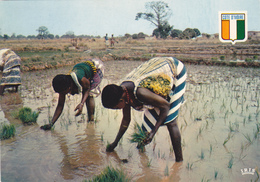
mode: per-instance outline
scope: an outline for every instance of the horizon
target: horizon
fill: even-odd
[[[43,0],[29,0],[25,1],[0,1],[0,35],[8,34],[8,36],[14,35],[23,35],[25,36],[38,34],[37,29],[41,26],[47,27],[50,34],[62,36],[71,31],[77,36],[81,35],[94,36],[99,36],[103,37],[107,33],[110,37],[112,33],[116,37],[123,36],[126,34],[137,34],[141,32],[150,36],[156,27],[146,20],[141,19],[137,21],[135,17],[138,12],[145,12],[145,2],[152,2],[148,0],[113,0],[109,1],[101,0],[96,1],[94,0],[82,1],[78,0],[74,1],[68,0],[49,1]],[[184,0],[182,2],[167,0],[163,1],[168,4],[172,11],[172,15],[168,22],[175,29],[184,30],[187,28],[197,28],[201,33],[214,34],[219,33],[218,28],[219,23],[218,14],[219,11],[248,11],[248,31],[260,31],[259,21],[260,13],[260,0],[249,0],[245,2],[244,0],[211,0],[213,1],[203,0],[198,1]]]

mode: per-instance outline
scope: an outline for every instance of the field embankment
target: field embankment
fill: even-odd
[[[260,67],[260,63],[259,59],[260,53],[260,46],[259,42],[248,41],[244,43],[238,43],[234,45],[221,43],[216,39],[175,40],[141,40],[117,39],[114,47],[105,48],[105,43],[103,39],[82,39],[78,40],[77,44],[73,46],[71,39],[58,39],[54,40],[8,40],[0,42],[0,48],[9,48],[15,51],[22,59],[22,70],[27,71],[45,69],[75,64],[85,59],[97,57],[104,61],[115,60],[144,60],[144,61],[156,56],[173,56],[188,64],[226,65],[231,66],[256,67]]]

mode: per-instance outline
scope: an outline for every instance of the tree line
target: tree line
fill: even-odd
[[[140,12],[136,14],[135,20],[143,19],[146,20],[155,26],[155,28],[152,33],[153,36],[156,36],[156,38],[161,38],[165,39],[170,36],[173,38],[186,39],[191,39],[200,35],[201,35],[200,31],[196,28],[187,28],[183,31],[178,29],[174,29],[172,25],[170,25],[168,21],[172,14],[172,12],[168,4],[162,1],[154,1],[150,2],[147,2],[145,5],[146,12]],[[54,36],[54,35],[49,33],[48,28],[44,26],[40,26],[36,31],[39,33],[35,36],[36,35],[30,35],[26,37],[27,36],[19,35],[15,36],[15,34],[9,37],[6,33],[3,37],[0,34],[0,38],[7,39],[11,38],[12,39],[16,39],[14,38],[20,39],[24,38],[33,39],[46,39],[73,38],[100,38],[100,36],[91,36],[85,35],[75,36],[73,31],[69,31],[64,35],[60,36],[58,35]],[[138,39],[143,38],[147,36],[141,32],[140,33],[131,35],[129,34],[125,34],[125,37],[128,38]]]
[[[39,33],[36,35],[31,35],[25,36],[20,34],[16,36],[14,33],[10,36],[6,34],[2,35],[0,35],[0,39],[5,39],[3,40],[12,39],[51,39],[68,38],[100,38],[100,36],[84,35],[80,35],[76,36],[73,31],[69,31],[65,33],[65,34],[61,36],[57,35],[52,35],[54,34],[49,33],[48,28],[45,26],[40,26],[36,31]]]

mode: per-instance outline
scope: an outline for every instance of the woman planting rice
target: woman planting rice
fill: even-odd
[[[171,139],[173,148],[175,153],[176,161],[179,162],[183,160],[181,145],[181,139],[180,132],[177,125],[177,119],[180,106],[184,101],[183,96],[185,91],[186,79],[187,76],[185,67],[182,62],[181,62],[175,58],[169,57],[164,57],[160,58],[154,58],[141,65],[128,74],[124,80],[119,86],[112,84],[105,87],[102,92],[102,103],[104,107],[114,109],[123,109],[123,116],[119,131],[113,143],[107,146],[107,151],[113,151],[129,126],[131,118],[131,107],[137,110],[144,110],[144,121],[141,127],[143,131],[148,133],[146,138],[144,139],[143,144],[146,145],[150,143],[160,126],[165,125],[167,126]]]
[[[54,77],[52,84],[55,92],[59,93],[58,105],[57,106],[53,117],[50,124],[47,124],[41,127],[41,129],[48,130],[52,127],[62,113],[65,102],[66,94],[70,93],[71,95],[78,94],[82,91],[82,98],[80,103],[75,109],[76,112],[75,117],[81,114],[85,102],[86,103],[88,114],[88,121],[94,121],[94,111],[95,107],[94,96],[98,96],[100,94],[100,90],[99,85],[103,77],[104,71],[104,66],[102,61],[98,59],[92,59],[75,65],[71,71],[66,75],[61,74]]]
[[[20,86],[21,84],[20,69],[20,65],[21,61],[20,57],[14,53],[14,52],[9,49],[1,49],[0,52],[0,70],[2,70],[3,71],[2,76],[2,78],[0,86],[0,95],[3,95],[5,88],[10,87],[15,87],[15,91],[17,92],[19,84]]]

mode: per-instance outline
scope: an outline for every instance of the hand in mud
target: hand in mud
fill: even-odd
[[[78,112],[74,115],[77,116],[78,116],[82,113],[83,105],[81,102],[75,109],[74,111],[78,110],[76,111]]]
[[[40,128],[44,130],[51,130],[52,126],[51,124],[46,124],[40,127]]]
[[[106,148],[107,153],[108,152],[112,152],[117,145],[118,144],[113,143],[112,144],[108,144]]]

